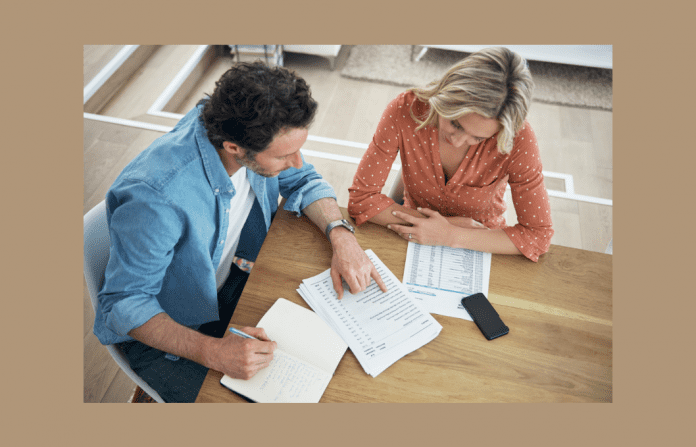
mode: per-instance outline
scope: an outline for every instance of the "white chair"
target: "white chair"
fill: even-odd
[[[109,258],[110,240],[106,218],[106,203],[102,201],[88,212],[84,217],[84,274],[93,307],[96,312],[97,302],[97,295],[103,283],[107,263]],[[107,345],[106,347],[112,357],[121,369],[143,390],[157,402],[165,403],[159,394],[131,369],[128,359],[117,345]]]
[[[396,202],[399,203],[403,200],[404,188],[401,169],[399,169],[396,174],[396,177],[393,182],[391,186],[389,191],[388,196]]]

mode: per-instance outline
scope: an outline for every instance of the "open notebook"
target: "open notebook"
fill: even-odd
[[[221,379],[221,384],[252,401],[268,403],[275,402],[291,402],[314,403],[319,402],[347,348],[344,340],[314,312],[280,297],[258,323],[257,327],[263,328],[270,339],[277,342],[278,346],[274,353],[274,358],[268,367],[261,370],[249,380],[234,379],[226,375]]]

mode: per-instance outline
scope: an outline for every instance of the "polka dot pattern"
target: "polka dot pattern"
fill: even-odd
[[[497,140],[494,136],[469,149],[455,174],[446,182],[439,155],[438,129],[428,126],[416,132],[417,124],[410,115],[411,105],[416,116],[425,116],[428,105],[416,100],[412,92],[404,92],[390,103],[383,114],[373,138],[360,163],[349,191],[348,211],[359,226],[392,205],[393,200],[381,193],[394,160],[400,155],[404,185],[404,205],[411,208],[422,207],[436,210],[446,216],[461,216],[473,218],[490,228],[501,228],[524,255],[534,261],[548,250],[553,233],[548,196],[544,185],[540,155],[535,133],[527,122],[515,138],[513,149],[507,156],[497,151]],[[509,182],[519,223],[513,227],[506,225],[503,213],[506,209],[503,189],[496,188],[496,182],[509,173]]]

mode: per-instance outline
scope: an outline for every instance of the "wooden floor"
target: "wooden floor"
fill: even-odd
[[[612,112],[537,103],[533,103],[528,118],[538,137],[545,172],[572,176],[574,192],[591,199],[576,200],[551,196],[551,210],[555,231],[552,244],[604,252],[612,239],[612,206],[594,203],[591,198],[612,199]],[[332,71],[328,60],[319,57],[287,53],[284,65],[298,72],[311,86],[313,95],[319,103],[318,113],[309,135],[365,144],[369,143],[385,105],[406,88],[377,83],[342,78],[340,71],[350,50],[349,46],[344,46]],[[84,118],[84,213],[100,202],[117,175],[131,159],[161,135],[163,131]],[[149,115],[148,109],[194,53],[197,46],[162,46],[157,49],[108,102],[95,113],[99,116],[128,120],[155,125],[173,127],[178,119]],[[85,285],[84,292],[84,402],[127,402],[134,390],[134,384],[117,366],[92,333],[94,314]],[[351,162],[334,160],[324,157],[304,156],[335,188],[340,206],[347,207],[348,189],[357,165]],[[199,80],[175,109],[165,111],[180,114],[186,113],[206,93],[212,93],[215,81],[233,63],[229,57],[219,56],[212,61]],[[84,46],[84,86],[88,84],[119,51],[122,46]],[[303,149],[359,159],[365,149],[308,140]],[[547,189],[564,192],[567,185],[563,179],[546,175]],[[389,187],[395,177],[392,173],[385,188]]]

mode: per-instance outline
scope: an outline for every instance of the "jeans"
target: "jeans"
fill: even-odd
[[[123,342],[118,344],[128,359],[133,370],[154,389],[167,402],[194,402],[199,392],[209,368],[190,360],[172,355],[144,344],[136,340]],[[218,338],[223,338],[249,274],[240,270],[233,264],[228,278],[218,293],[218,303],[220,320],[207,323],[199,327],[198,331],[206,335]]]

